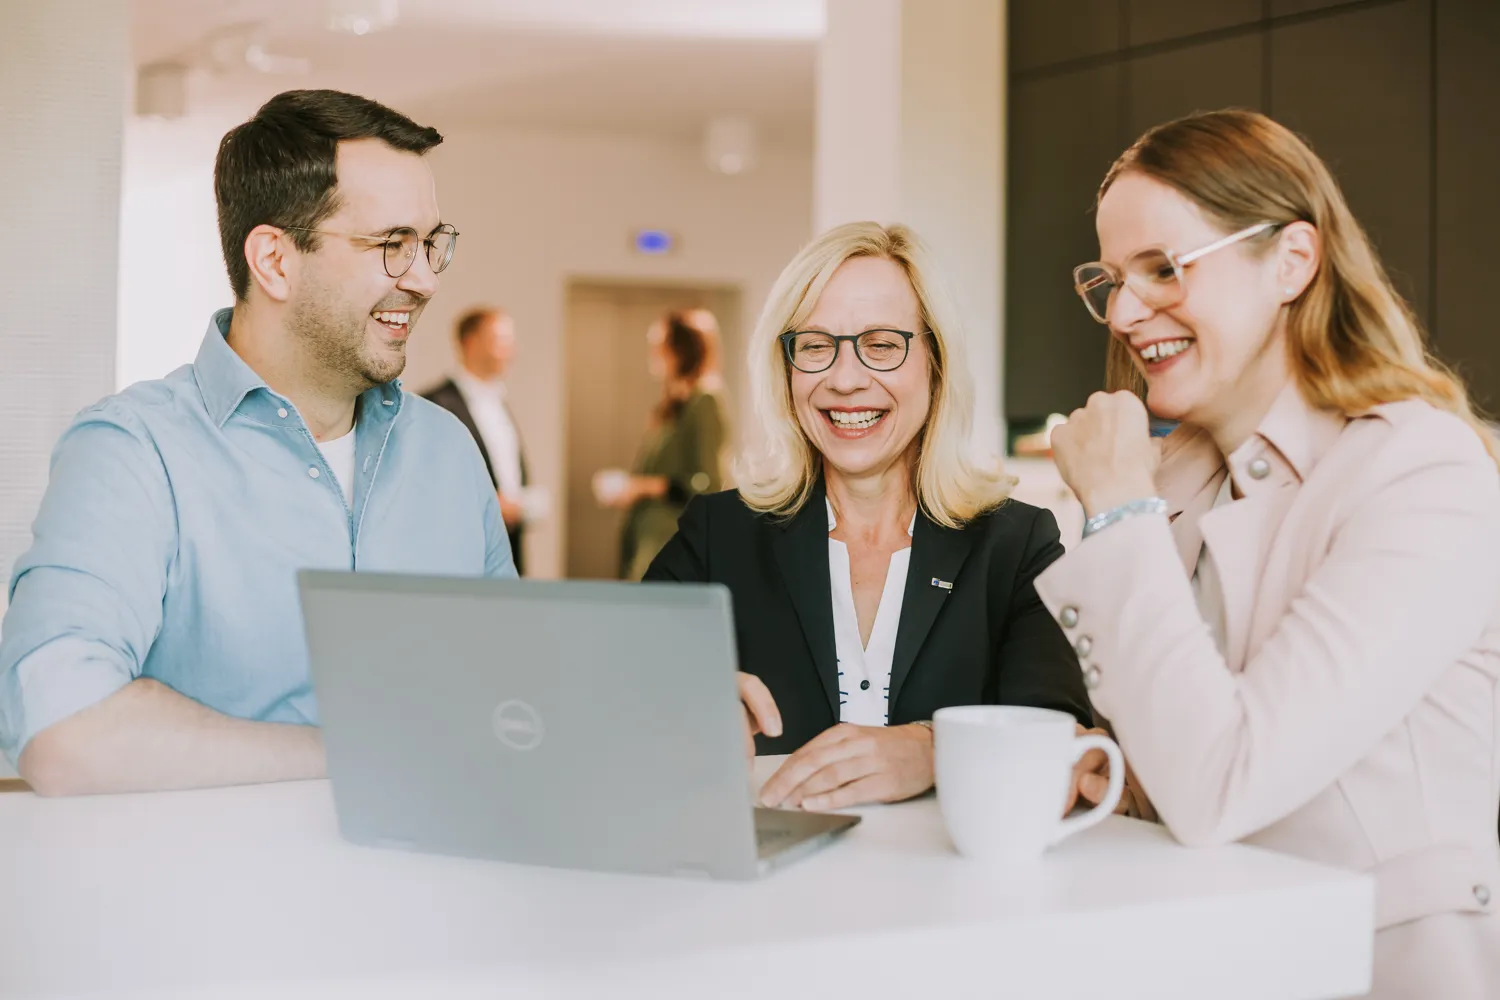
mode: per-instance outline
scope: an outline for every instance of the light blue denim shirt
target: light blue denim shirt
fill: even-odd
[[[54,449],[49,485],[35,523],[33,544],[14,566],[0,642],[0,748],[14,762],[34,734],[142,677],[150,677],[219,712],[249,720],[317,723],[295,576],[304,567],[454,575],[516,575],[494,490],[472,437],[450,413],[392,383],[369,390],[358,399],[355,430],[357,479],[352,511],[309,430],[290,401],[272,391],[226,344],[231,309],[215,313],[196,361],[161,380],[140,383],[81,412]]]

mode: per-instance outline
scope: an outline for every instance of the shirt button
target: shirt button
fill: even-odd
[[[1080,637],[1075,646],[1077,654],[1080,658],[1085,658],[1089,656],[1092,650],[1092,640],[1090,636],[1085,635]]]
[[[288,409],[284,408],[278,408],[277,413],[279,417],[285,419],[288,415]]]
[[[860,681],[860,690],[869,690],[870,686],[871,686],[870,681],[868,679]]]
[[[1482,906],[1487,906],[1491,900],[1491,893],[1489,889],[1486,885],[1480,884],[1474,886],[1472,892],[1477,902]]]
[[[1261,480],[1266,478],[1270,472],[1270,465],[1268,461],[1263,458],[1257,458],[1250,463],[1248,467],[1248,472],[1251,477],[1256,480]]]
[[[1097,688],[1101,680],[1101,672],[1097,666],[1090,666],[1084,673],[1084,679],[1086,687],[1091,690]]]
[[[1078,623],[1079,618],[1078,609],[1072,606],[1067,606],[1061,610],[1059,618],[1062,625],[1066,628],[1070,628],[1075,627]]]
[[[320,472],[318,468],[314,467],[309,467],[308,473],[311,478],[316,479],[320,477]]]

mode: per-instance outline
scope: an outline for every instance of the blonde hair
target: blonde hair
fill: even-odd
[[[1284,225],[1303,220],[1318,231],[1322,254],[1318,270],[1308,287],[1288,306],[1287,337],[1292,367],[1300,389],[1311,405],[1352,417],[1383,404],[1416,398],[1457,416],[1474,428],[1492,457],[1500,464],[1500,443],[1474,412],[1462,381],[1429,352],[1420,325],[1393,285],[1326,166],[1296,134],[1262,114],[1228,109],[1190,116],[1150,129],[1116,160],[1100,186],[1099,200],[1121,175],[1135,172],[1167,185],[1194,202],[1229,233],[1269,220],[1277,226],[1256,240],[1265,246]],[[1109,388],[1128,388],[1145,397],[1145,385],[1124,344],[1111,337],[1105,378]]]
[[[903,269],[918,300],[924,329],[930,334],[929,377],[932,399],[926,423],[918,434],[918,453],[913,479],[919,505],[930,520],[954,529],[1004,502],[1016,480],[1004,474],[998,460],[985,467],[972,454],[973,387],[965,343],[952,305],[939,286],[928,250],[907,226],[859,222],[834,227],[803,248],[782,272],[771,291],[749,343],[749,368],[752,393],[766,443],[762,451],[739,464],[740,496],[753,509],[782,518],[796,514],[812,495],[820,472],[820,458],[798,421],[790,391],[790,373],[779,337],[805,322],[835,271],[850,258],[869,257],[890,260]]]

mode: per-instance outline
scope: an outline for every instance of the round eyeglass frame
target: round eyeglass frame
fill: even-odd
[[[304,232],[338,237],[381,245],[383,265],[388,276],[394,279],[402,278],[414,264],[417,245],[425,245],[428,263],[434,274],[441,273],[451,264],[459,232],[450,224],[441,224],[424,238],[412,227],[400,227],[381,235],[372,235],[336,232],[297,226],[280,226],[283,230]],[[439,251],[439,239],[447,237],[444,248]],[[393,257],[398,263],[393,267]],[[404,260],[404,266],[399,265]]]

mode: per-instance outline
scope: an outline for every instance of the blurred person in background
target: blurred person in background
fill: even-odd
[[[647,340],[651,374],[661,382],[662,397],[651,417],[649,430],[632,471],[604,470],[595,476],[594,487],[600,504],[627,512],[621,536],[621,578],[639,581],[652,560],[676,531],[679,517],[691,498],[722,489],[722,453],[728,432],[717,390],[720,383],[718,325],[708,310],[694,309],[669,312],[649,328]]]
[[[768,299],[751,343],[751,378],[768,448],[748,465],[739,489],[700,497],[687,506],[679,530],[646,572],[647,581],[716,582],[732,591],[743,697],[756,750],[791,756],[762,788],[762,804],[820,810],[913,797],[934,786],[932,714],[942,707],[983,703],[1037,706],[1063,711],[1088,726],[1093,716],[1074,651],[1037,596],[1032,579],[1064,552],[1051,513],[1007,498],[1013,480],[971,453],[973,394],[964,340],[923,247],[906,227],[853,223],[830,230],[803,249],[783,271]]]
[[[518,574],[525,574],[522,543],[526,517],[523,495],[528,485],[527,467],[518,426],[508,402],[505,380],[515,355],[514,320],[504,309],[483,306],[466,312],[454,326],[460,368],[457,374],[422,395],[455,415],[475,440],[495,488]]]
[[[1098,709],[1111,722],[1144,792],[1171,833],[1192,846],[1242,842],[1373,875],[1376,887],[1373,998],[1491,1000],[1500,995],[1500,852],[1495,825],[1500,798],[1500,447],[1473,412],[1463,383],[1436,361],[1326,165],[1292,132],[1257,112],[1226,111],[1193,116],[1151,129],[1118,159],[1100,187],[1096,222],[1102,260],[1074,270],[1082,305],[1107,329],[1114,364],[1141,392],[1098,393],[1052,433],[1053,456],[1090,517],[1081,543],[1038,578],[1037,590],[1079,649]],[[1150,440],[1149,411],[1182,422],[1162,443]]]
[[[44,795],[163,790],[322,777],[326,768],[297,588],[297,571],[308,568],[505,577],[515,575],[496,498],[472,440],[448,413],[399,387],[408,341],[454,252],[458,232],[440,218],[432,172],[423,154],[443,140],[438,133],[364,97],[324,90],[281,93],[221,140],[214,171],[219,230],[235,305],[212,315],[196,360],[161,379],[139,383],[81,412],[56,445],[31,547],[14,566],[0,649],[0,746],[35,790]]]

